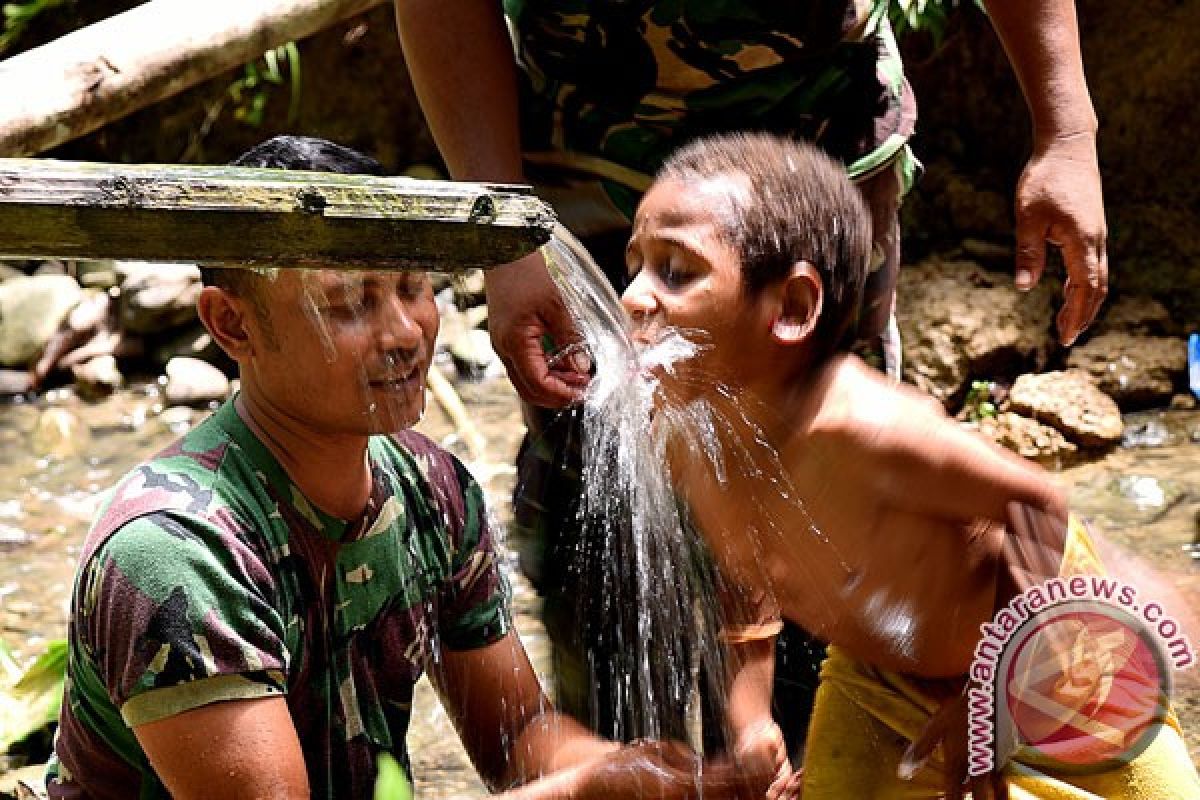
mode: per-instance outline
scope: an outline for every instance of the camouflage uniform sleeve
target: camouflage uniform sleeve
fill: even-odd
[[[234,535],[202,519],[175,512],[160,512],[132,519],[108,538],[85,567],[76,601],[79,627],[83,646],[96,665],[98,677],[128,726],[133,727],[214,702],[285,694],[287,661],[283,619],[273,604],[274,586],[272,575],[254,551]]]
[[[443,479],[435,481],[442,490],[435,492],[446,521],[452,549],[451,573],[443,588],[439,606],[439,627],[443,642],[448,648],[458,650],[477,648],[501,639],[511,628],[509,587],[501,571],[497,545],[489,523],[482,490],[462,463],[447,453],[445,457]]]

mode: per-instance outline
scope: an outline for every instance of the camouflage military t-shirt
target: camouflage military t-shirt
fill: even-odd
[[[614,203],[631,218],[638,197],[669,153],[697,136],[736,129],[764,130],[811,140],[845,163],[852,178],[860,178],[894,161],[914,130],[916,111],[887,19],[887,0],[536,0],[504,0],[515,34],[518,59],[523,69],[522,142],[536,181],[538,169],[569,170],[601,177]]]
[[[480,489],[457,459],[415,432],[372,438],[368,454],[374,483],[366,513],[350,524],[325,514],[304,498],[272,455],[244,424],[231,401],[169,448],[131,472],[117,486],[86,539],[72,601],[67,695],[47,787],[51,797],[146,798],[167,796],[131,731],[133,727],[216,701],[284,695],[303,747],[313,797],[370,797],[378,752],[389,751],[404,760],[413,688],[435,646],[468,650],[497,640],[510,630],[507,588],[500,573]]]

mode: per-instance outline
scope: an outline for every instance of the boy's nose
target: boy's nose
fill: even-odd
[[[657,302],[645,272],[643,271],[637,274],[621,296],[622,305],[635,320],[653,314],[657,307]]]

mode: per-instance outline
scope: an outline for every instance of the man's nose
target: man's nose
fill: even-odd
[[[622,304],[629,314],[635,319],[653,314],[657,307],[657,301],[652,290],[651,283],[645,272],[641,271],[637,274],[621,296]]]
[[[400,297],[393,296],[385,302],[381,316],[379,336],[384,350],[399,348],[410,349],[416,347],[422,339],[422,330],[415,316],[413,306]]]

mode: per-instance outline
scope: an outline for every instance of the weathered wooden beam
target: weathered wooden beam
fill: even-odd
[[[30,159],[0,159],[0,257],[32,258],[119,259],[297,267],[452,270],[506,263],[529,253],[550,239],[555,217],[528,187],[215,166],[122,165]]]
[[[379,5],[383,0],[152,0],[125,12],[78,30],[52,42],[0,62],[0,157],[34,155],[257,58],[269,49],[315,33],[339,21]]]

